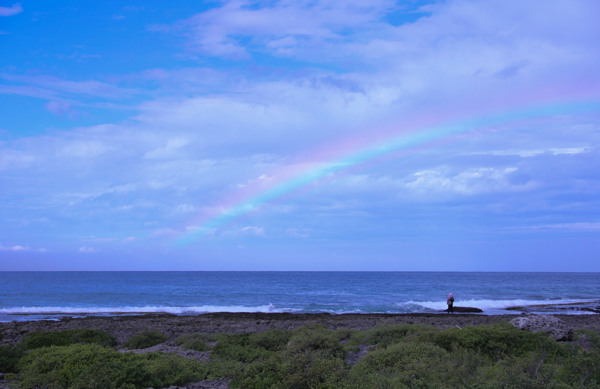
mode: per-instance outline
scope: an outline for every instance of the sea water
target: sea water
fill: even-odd
[[[446,297],[451,291],[455,297],[455,306],[479,307],[486,314],[519,313],[505,309],[516,306],[581,303],[598,304],[600,296],[600,273],[518,273],[456,272],[0,272],[0,321],[25,320],[36,320],[69,316],[137,314],[160,312],[182,315],[223,312],[355,313],[428,313],[439,312],[446,308]],[[590,312],[571,310],[563,313],[585,314]]]

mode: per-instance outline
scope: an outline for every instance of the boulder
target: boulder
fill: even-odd
[[[533,332],[544,332],[553,337],[558,341],[568,341],[573,340],[573,329],[567,326],[562,320],[550,315],[542,315],[526,314],[528,315],[521,316],[511,320],[510,324],[517,328]]]
[[[454,313],[481,313],[484,311],[480,309],[473,307],[460,307],[454,306],[453,309]],[[443,311],[448,313],[448,309],[447,309]]]

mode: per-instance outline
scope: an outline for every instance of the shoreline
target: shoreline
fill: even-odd
[[[277,328],[285,330],[312,325],[321,325],[330,329],[364,330],[387,324],[410,324],[429,325],[439,328],[461,327],[492,324],[508,321],[523,314],[489,315],[482,314],[412,313],[390,314],[383,313],[373,314],[286,313],[232,313],[222,312],[190,316],[180,316],[169,314],[155,314],[119,316],[90,316],[79,318],[64,317],[58,320],[14,321],[0,323],[1,344],[16,344],[27,333],[38,331],[57,331],[75,329],[100,329],[112,334],[120,344],[141,331],[150,330],[161,332],[171,340],[185,334],[202,333],[210,334],[225,333],[255,333]],[[600,331],[600,314],[571,315],[553,314],[574,330],[585,328]]]

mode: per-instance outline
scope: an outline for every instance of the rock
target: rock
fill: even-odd
[[[481,313],[484,311],[480,309],[473,307],[455,307],[457,306],[453,307],[453,311],[456,313]],[[447,309],[443,311],[448,313],[448,309]]]
[[[573,330],[565,324],[562,320],[550,315],[537,315],[530,314],[515,318],[510,321],[510,324],[517,328],[533,332],[544,332],[553,337],[558,341],[568,341],[573,340]]]

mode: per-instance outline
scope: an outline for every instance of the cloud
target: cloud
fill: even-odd
[[[28,151],[18,150],[2,149],[0,143],[0,150],[2,150],[2,153],[0,153],[0,171],[4,170],[23,169],[28,167],[32,165],[36,161],[36,157]]]
[[[520,191],[531,189],[533,184],[530,182],[515,185],[510,181],[510,176],[518,170],[516,167],[494,168],[470,168],[466,170],[455,173],[451,172],[448,168],[439,168],[421,171],[414,173],[411,180],[405,183],[406,188],[419,193],[427,194],[427,196],[443,194],[451,194],[474,195],[493,192]]]
[[[16,3],[10,7],[6,7],[0,6],[0,16],[12,16],[21,13],[23,10],[22,6],[18,3]]]
[[[522,158],[527,158],[536,157],[544,154],[548,154],[556,156],[565,155],[573,155],[585,153],[590,152],[589,148],[583,147],[570,147],[564,148],[557,147],[559,148],[538,149],[522,150],[506,150],[484,151],[472,153],[472,154],[477,155],[484,155],[507,156],[518,156]]]
[[[83,253],[96,253],[98,250],[92,247],[89,247],[83,246],[78,249],[78,252]]]
[[[46,104],[47,110],[53,114],[59,116],[67,116],[73,118],[75,114],[71,107],[71,104],[65,101],[57,100],[52,100]]]
[[[175,236],[181,234],[181,232],[171,228],[162,228],[164,229],[160,229],[152,231],[149,236],[151,237],[155,237],[168,236],[166,237]]]
[[[48,216],[57,225],[53,231],[85,230],[88,235],[121,236],[106,243],[121,244],[124,237],[134,235],[154,247],[200,216],[227,208],[228,203],[241,202],[255,190],[259,194],[300,170],[331,163],[379,138],[382,142],[399,135],[416,133],[421,123],[468,120],[487,110],[494,112],[558,98],[568,101],[598,86],[598,24],[591,17],[595,3],[549,1],[541,13],[536,3],[476,2],[459,0],[440,3],[399,22],[392,22],[390,14],[416,12],[387,1],[329,1],[218,2],[214,8],[164,28],[164,32],[180,38],[190,54],[252,60],[244,64],[201,58],[198,68],[145,68],[134,74],[94,75],[77,80],[51,75],[0,74],[7,85],[0,86],[0,93],[45,98],[48,112],[69,117],[82,106],[108,108],[112,114],[97,119],[107,124],[56,131],[48,129],[41,135],[10,137],[0,143],[0,169],[3,189],[13,194],[0,213],[11,216],[30,209]],[[331,236],[339,236],[372,215],[383,220],[373,231],[394,230],[384,221],[393,210],[410,208],[417,201],[439,204],[448,199],[477,207],[487,195],[513,210],[540,197],[542,188],[563,194],[562,205],[593,202],[580,196],[582,188],[593,194],[597,185],[598,116],[592,115],[565,115],[542,122],[521,122],[483,129],[480,133],[446,143],[447,139],[360,162],[273,200],[244,219],[222,227],[231,230],[230,238],[268,233],[307,238],[320,235],[306,226],[319,220]],[[125,100],[133,113],[122,122],[113,118]],[[201,228],[208,236],[217,230],[193,225],[188,232]]]
[[[0,245],[0,250],[3,251],[28,251],[30,250],[28,247],[19,245],[15,245],[13,246],[7,247]]]
[[[277,55],[288,55],[300,50],[304,51],[319,47],[319,42],[328,41],[343,41],[360,25],[359,29],[374,22],[388,10],[394,8],[394,3],[386,0],[375,1],[366,3],[359,1],[340,2],[330,1],[298,1],[294,2],[278,1],[265,5],[249,1],[235,1],[224,2],[222,6],[208,10],[178,24],[175,28],[189,30],[191,38],[188,43],[189,50],[209,55],[231,57],[239,59],[249,58],[250,51],[262,51],[266,48]],[[163,25],[162,30],[170,30]]]
[[[552,231],[575,232],[600,232],[600,222],[572,222],[568,223],[563,223],[553,224],[539,225],[520,227],[514,229],[522,230],[541,231],[545,230]]]
[[[45,248],[33,249],[27,246],[18,245],[8,246],[4,246],[0,243],[0,251],[4,251],[23,252],[27,251],[44,252],[48,252],[49,250]]]
[[[172,157],[180,151],[180,149],[190,143],[188,139],[182,138],[171,138],[167,139],[165,147],[158,148],[150,151],[145,154],[145,158],[151,159],[168,158]]]
[[[32,85],[54,93],[58,93],[66,95],[83,96],[90,96],[113,99],[121,99],[130,97],[136,93],[136,91],[128,88],[121,88],[111,84],[95,80],[76,81],[66,80],[58,77],[50,76],[27,76],[4,73],[0,73],[0,78],[11,82]]]
[[[260,227],[252,226],[246,226],[241,229],[242,233],[246,235],[263,236],[265,236],[264,228]]]

